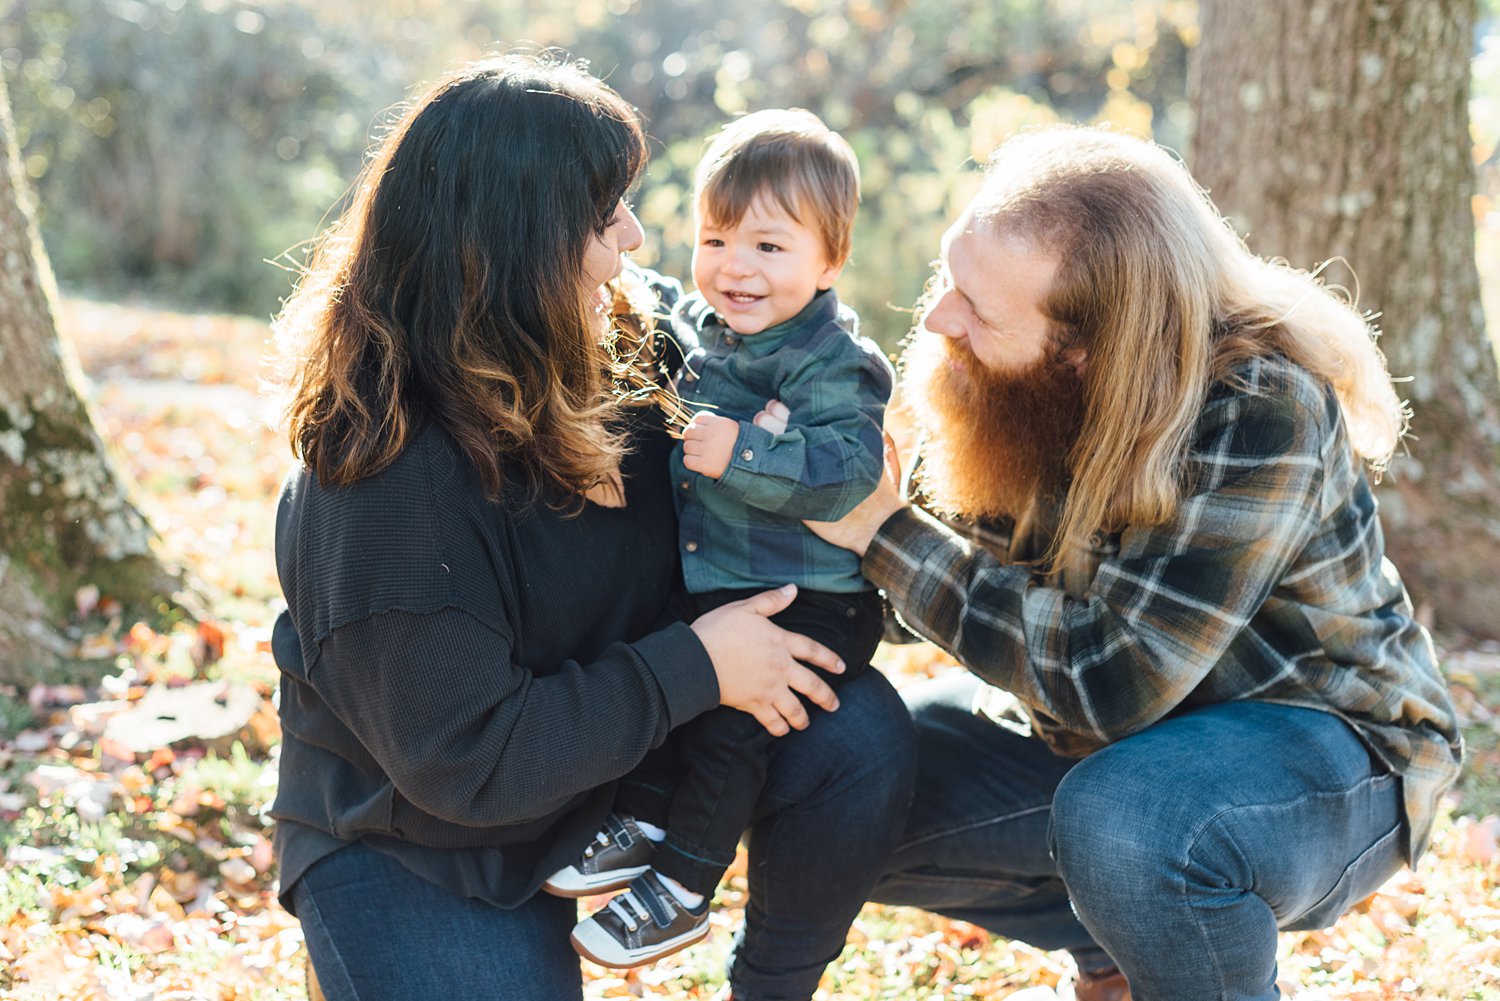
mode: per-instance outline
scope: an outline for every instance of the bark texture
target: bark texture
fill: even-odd
[[[144,610],[179,590],[181,578],[158,557],[151,528],[130,499],[76,385],[77,365],[59,338],[54,317],[55,287],[36,228],[18,155],[4,80],[0,78],[0,301],[0,682],[25,683],[72,659],[75,647],[64,632],[77,587],[92,583],[133,610]]]
[[[1389,555],[1400,569],[1419,608],[1430,612],[1437,627],[1485,637],[1500,637],[1500,386],[1485,326],[1474,249],[1474,172],[1468,105],[1476,0],[1201,0],[1201,41],[1190,61],[1189,88],[1196,114],[1189,167],[1257,253],[1282,257],[1300,268],[1343,257],[1328,279],[1358,292],[1359,307],[1380,313],[1381,346],[1415,411],[1408,456],[1397,458],[1379,492]]]

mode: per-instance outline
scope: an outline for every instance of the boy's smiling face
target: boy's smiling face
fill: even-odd
[[[830,288],[843,268],[829,263],[821,234],[792,218],[774,199],[760,195],[753,200],[738,224],[729,227],[710,220],[699,205],[696,213],[697,236],[692,265],[693,279],[700,293],[732,330],[743,335],[756,334],[797,315],[819,290]]]

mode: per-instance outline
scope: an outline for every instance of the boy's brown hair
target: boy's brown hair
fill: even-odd
[[[712,140],[694,175],[698,208],[716,226],[736,226],[757,196],[768,194],[793,218],[821,235],[828,263],[838,267],[846,262],[851,251],[853,227],[860,194],[858,161],[850,145],[812,113],[801,109],[773,109],[753,113],[730,121]]]

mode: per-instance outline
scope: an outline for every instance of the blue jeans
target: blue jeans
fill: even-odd
[[[775,741],[768,764],[768,779],[748,835],[750,901],[729,968],[735,1001],[805,1001],[812,996],[825,967],[842,952],[850,925],[874,890],[882,870],[901,835],[915,777],[916,737],[907,708],[881,672],[869,670],[838,688],[840,706],[834,713],[815,712],[813,725]]]
[[[1205,706],[1155,725],[1079,761],[1054,756],[1035,738],[1015,733],[969,711],[978,681],[956,674],[906,690],[918,733],[918,781],[905,833],[872,899],[914,905],[973,922],[1001,935],[1047,949],[1069,948],[1084,970],[1117,964],[1129,980],[1135,1001],[1275,998],[1277,930],[1324,927],[1394,874],[1405,861],[1400,781],[1377,764],[1349,726],[1330,714],[1254,701]]]
[[[826,965],[842,951],[848,927],[870,894],[899,835],[912,791],[915,736],[906,707],[880,672],[868,671],[839,688],[840,709],[815,715],[813,726],[774,741],[749,836],[751,902],[730,969],[736,1001],[804,1001],[811,996]],[[328,1001],[478,996],[493,1001],[581,998],[580,967],[567,935],[576,919],[576,902],[539,894],[510,911],[456,896],[417,877],[387,857],[357,842],[313,865],[292,890],[310,956]]]
[[[576,919],[576,902],[538,893],[520,907],[509,911],[472,899],[464,899],[417,876],[387,856],[357,841],[314,864],[293,887],[294,901],[320,987],[328,1001],[363,1001],[448,997],[504,1000],[539,999],[582,999],[579,959],[568,939]]]

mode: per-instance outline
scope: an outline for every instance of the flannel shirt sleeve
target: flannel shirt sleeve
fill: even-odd
[[[1174,517],[1159,525],[1127,528],[1121,535],[1119,552],[1102,560],[1087,592],[1078,598],[1039,583],[1028,566],[1003,564],[924,513],[905,508],[882,525],[863,560],[863,571],[890,599],[904,619],[986,681],[1015,694],[1028,708],[1040,735],[1063,753],[1082,754],[1145,728],[1183,703],[1236,641],[1246,641],[1247,624],[1282,580],[1316,526],[1325,471],[1324,448],[1333,436],[1319,401],[1283,385],[1281,393],[1225,393],[1210,399],[1189,457],[1190,485]],[[1254,684],[1246,683],[1242,695],[1254,695]]]
[[[792,411],[787,431],[778,435],[743,420],[729,463],[716,488],[731,492],[749,506],[791,519],[836,520],[849,512],[875,489],[883,470],[883,414],[894,384],[890,366],[882,356],[841,335],[831,339],[837,349],[802,366],[780,386],[781,401]]]

